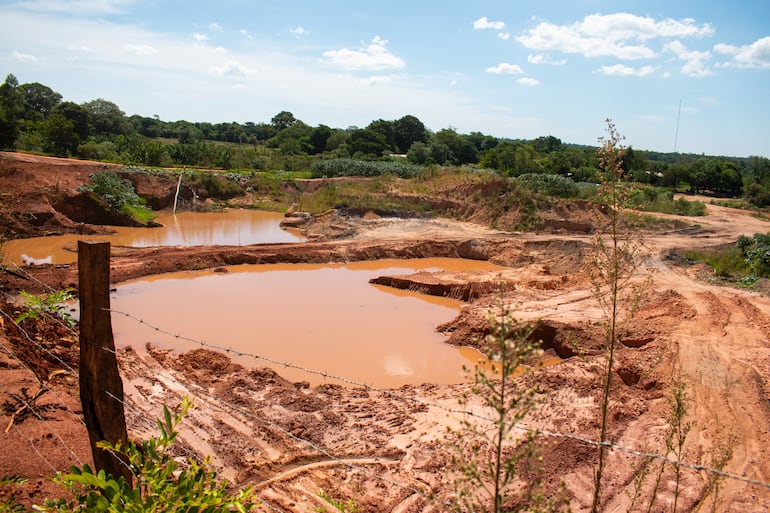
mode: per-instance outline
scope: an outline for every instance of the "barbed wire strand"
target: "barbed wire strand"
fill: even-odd
[[[359,471],[369,476],[383,481],[389,484],[410,490],[417,493],[425,493],[422,490],[390,480],[374,473],[363,467],[358,466],[351,463],[344,458],[339,457],[333,454],[326,448],[310,440],[305,439],[289,431],[265,417],[260,417],[253,413],[238,406],[232,404],[207,392],[203,387],[195,383],[187,383],[183,382],[167,373],[166,378],[171,380],[185,390],[194,390],[198,399],[204,398],[210,403],[215,405],[224,406],[234,412],[246,418],[250,418],[271,428],[296,441],[307,445],[317,452],[327,457],[332,461],[356,471]],[[118,398],[113,396],[116,400],[120,401]]]
[[[242,352],[242,351],[171,332],[147,322],[140,318],[128,313],[117,310],[109,309],[111,313],[121,315],[164,335],[225,353],[225,354],[251,358],[267,362],[277,366],[294,369],[312,375],[321,376],[325,379],[330,379],[358,387],[408,400],[419,404],[443,410],[449,413],[465,415],[493,423],[493,419],[469,411],[452,409],[445,406],[420,399],[401,395],[392,390],[375,388],[370,384],[359,382],[351,379],[315,369],[311,369],[289,362],[282,361],[259,354]],[[770,483],[756,479],[700,464],[690,463],[673,459],[661,454],[642,451],[629,447],[616,444],[609,441],[600,441],[574,434],[564,433],[551,430],[534,428],[522,425],[515,425],[515,429],[528,434],[572,440],[595,447],[604,447],[631,455],[635,457],[657,460],[677,467],[686,468],[699,472],[710,473],[720,477],[727,478],[770,489]]]
[[[38,420],[42,422],[51,433],[60,441],[62,445],[73,457],[77,461],[79,465],[83,465],[82,461],[74,450],[67,444],[59,433],[52,427],[44,416],[25,398],[16,394],[8,393],[8,395],[12,397],[25,406]]]
[[[699,472],[706,472],[722,477],[744,482],[748,484],[760,486],[770,489],[770,483],[699,464],[694,464],[672,459],[660,454],[642,451],[628,447],[615,444],[608,441],[603,442],[578,435],[558,432],[544,429],[537,429],[518,425],[514,428],[522,432],[554,438],[570,439],[585,444],[597,447],[605,447],[637,457],[648,459],[654,459],[674,466],[686,468]],[[164,335],[232,355],[260,360],[286,368],[291,368],[306,373],[337,381],[388,395],[394,395],[404,399],[391,390],[374,388],[371,384],[361,382],[315,369],[311,369],[286,361],[282,361],[259,354],[247,353],[228,347],[208,342],[168,331],[153,325],[131,314],[113,309],[105,309],[111,313],[121,315]],[[492,423],[492,419],[467,411],[452,409],[442,405],[425,401],[418,398],[406,397],[410,401],[441,409],[451,413],[470,416]],[[73,369],[56,355],[52,353],[36,342],[14,321],[15,325],[23,332],[28,340],[47,353],[67,368],[74,373]],[[13,321],[7,313],[1,312],[7,317]],[[289,436],[296,437],[290,432]]]
[[[73,376],[78,376],[79,372],[75,371],[69,364],[47,349],[32,338],[27,331],[22,328],[6,311],[0,309],[0,313],[10,320],[13,324],[23,334],[25,339],[52,357],[64,366]],[[47,382],[39,381],[40,385],[52,393],[57,400],[59,404],[87,429],[89,429],[83,417],[72,410],[66,403],[52,388],[47,385]],[[112,449],[106,449],[111,455],[125,467],[136,477],[136,474],[124,459]],[[14,358],[19,364],[33,375],[37,376],[33,370],[27,365],[9,348],[4,347],[10,356]],[[62,441],[63,445],[69,449],[64,442],[61,436],[49,424],[49,429]],[[82,466],[83,463],[74,452],[71,451],[77,462]],[[39,415],[35,411],[35,415],[42,421],[47,424]],[[102,392],[108,392],[102,389]]]
[[[17,323],[15,319],[6,312],[0,309],[0,313],[10,320],[16,328],[20,330],[26,340],[33,344],[37,348],[47,354],[56,361],[63,367],[77,377],[78,372],[70,365],[56,354],[46,348],[32,337],[31,337],[29,333]],[[3,292],[3,294],[9,297],[7,293]]]
[[[57,470],[48,460],[37,448],[31,438],[30,438],[23,433],[22,432],[19,426],[14,423],[13,426],[14,429],[18,434],[20,438],[28,442],[32,449],[41,460],[56,474]],[[10,419],[7,415],[0,410],[0,414],[6,419]]]
[[[216,405],[223,405],[232,410],[236,413],[267,425],[296,440],[309,445],[318,451],[311,441],[302,438],[289,432],[265,418],[258,417],[254,414],[245,411],[203,391],[200,386],[183,382],[170,375],[165,376],[186,391],[194,386],[201,394],[206,396],[211,401],[216,401]],[[129,396],[123,401],[109,393],[116,400],[121,402],[125,408],[134,411],[143,422],[152,426],[154,431],[158,427],[146,416],[146,412],[133,403],[133,399]],[[348,467],[352,470],[366,472],[370,472],[363,468],[352,464],[339,457],[333,455],[324,448],[322,453],[329,457],[331,461]],[[285,513],[284,510],[270,503],[269,500],[255,491],[255,497],[260,500],[260,504],[280,513]],[[201,455],[192,450],[180,444],[174,446],[184,453],[192,460],[201,461]],[[392,481],[372,473],[368,473],[368,475],[393,486],[404,487],[405,485]],[[184,440],[184,434],[180,432],[178,440]],[[425,493],[421,490],[409,488],[413,492]],[[201,399],[193,395],[194,399]]]
[[[81,423],[85,426],[85,422],[80,415],[71,409],[56,391],[47,384],[47,382],[39,382],[40,385],[53,395],[65,410],[67,411]],[[12,349],[3,344],[0,345],[8,355],[16,361],[20,366],[33,375],[35,375],[34,371],[22,360],[14,353]]]

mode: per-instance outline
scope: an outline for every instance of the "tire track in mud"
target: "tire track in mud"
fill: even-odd
[[[695,420],[691,436],[698,441],[687,445],[699,447],[698,453],[689,456],[708,466],[727,451],[731,456],[725,470],[764,481],[770,476],[769,459],[770,436],[766,427],[770,418],[770,408],[763,404],[762,391],[757,378],[756,360],[767,361],[769,349],[767,338],[768,317],[749,301],[744,294],[691,282],[679,289],[698,312],[694,319],[681,321],[672,335],[678,346],[678,361],[691,400],[690,411]],[[765,511],[767,506],[752,501],[753,490],[743,483],[729,480],[722,484],[723,493],[733,496],[735,511]]]

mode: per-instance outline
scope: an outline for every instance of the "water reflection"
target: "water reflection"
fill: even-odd
[[[46,263],[61,264],[71,263],[77,260],[77,240],[100,241],[109,241],[112,245],[133,247],[178,246],[247,245],[260,243],[297,242],[304,240],[296,233],[281,229],[279,223],[283,216],[279,213],[251,210],[229,209],[221,212],[181,212],[174,215],[163,213],[159,214],[157,220],[163,227],[149,228],[113,227],[115,234],[98,236],[68,235],[24,239],[8,241],[4,247],[5,257],[19,265],[31,263],[38,264]]]
[[[230,273],[196,272],[163,275],[121,284],[113,294],[112,307],[172,332],[276,360],[381,387],[391,387],[421,383],[457,383],[464,380],[463,366],[472,367],[481,356],[477,351],[446,345],[435,327],[454,318],[461,308],[461,301],[427,296],[370,285],[367,280],[376,276],[448,268],[475,270],[500,269],[486,262],[452,259],[417,259],[329,265],[288,264],[229,267]],[[148,341],[163,348],[183,350],[200,347],[158,333],[124,316],[113,315],[113,324],[117,344],[141,348]],[[322,377],[250,357],[237,357],[236,361],[249,367],[270,365],[287,379],[318,384],[325,381]]]

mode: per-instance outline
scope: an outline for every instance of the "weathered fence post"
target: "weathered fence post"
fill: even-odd
[[[80,301],[80,355],[79,376],[80,396],[96,470],[102,470],[116,478],[122,476],[131,484],[131,473],[125,461],[121,460],[117,454],[100,449],[95,444],[100,441],[107,441],[113,444],[125,445],[127,441],[127,431],[123,407],[123,387],[118,368],[111,323],[109,287],[110,243],[78,242],[79,295]]]

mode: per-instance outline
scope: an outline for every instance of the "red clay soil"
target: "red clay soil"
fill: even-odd
[[[150,347],[137,347],[118,350],[130,437],[150,437],[163,404],[173,406],[188,394],[198,406],[183,421],[178,456],[211,456],[214,467],[236,486],[252,485],[264,511],[310,512],[326,506],[318,491],[343,501],[353,497],[361,512],[445,512],[455,490],[450,429],[461,427],[463,407],[482,417],[490,415],[468,384],[407,386],[394,390],[380,390],[331,381],[319,386],[289,382],[270,369],[241,367],[222,354],[204,348],[180,355]],[[647,510],[661,461],[639,457],[639,452],[678,458],[665,448],[673,379],[683,379],[690,400],[686,421],[691,427],[680,459],[685,462],[678,485],[673,465],[664,466],[652,511],[669,511],[676,495],[678,512],[704,507],[718,511],[770,511],[770,300],[764,293],[722,287],[707,280],[700,267],[676,267],[668,257],[672,249],[732,243],[738,235],[770,231],[770,224],[747,213],[709,205],[706,217],[686,220],[688,227],[645,234],[649,253],[635,283],[645,284],[634,319],[622,324],[613,374],[608,437],[616,449],[610,450],[603,485],[602,511]],[[604,361],[602,347],[605,314],[597,302],[585,265],[592,253],[593,235],[584,231],[594,214],[586,209],[583,220],[572,210],[568,223],[558,224],[559,214],[549,213],[553,228],[547,233],[502,233],[473,224],[440,219],[382,219],[375,217],[322,219],[307,228],[317,242],[240,247],[112,249],[112,282],[162,272],[268,262],[327,262],[441,256],[487,259],[508,269],[493,275],[445,272],[380,278],[384,284],[466,299],[467,305],[455,320],[438,328],[456,345],[476,345],[489,330],[488,312],[502,301],[522,320],[538,322],[534,337],[544,343],[546,366],[535,361],[518,383],[538,390],[537,407],[519,424],[523,430],[539,430],[540,472],[521,467],[520,474],[530,484],[539,479],[547,497],[566,496],[573,512],[590,511]],[[49,323],[25,322],[19,330],[11,320],[21,310],[9,301],[20,290],[76,285],[77,265],[66,268],[39,265],[18,270],[30,280],[1,273],[0,364],[0,400],[3,404],[0,474],[18,474],[31,478],[24,487],[4,487],[0,494],[14,493],[25,506],[59,493],[47,477],[91,459],[77,393],[77,333]],[[102,229],[70,220],[55,208],[104,165],[3,153],[0,157],[0,224],[7,237]],[[648,462],[648,479],[637,489],[635,475]],[[349,237],[324,241],[324,233],[339,233],[342,223]],[[701,469],[717,468],[735,478]],[[31,401],[43,382],[45,392]],[[14,415],[26,402],[32,406]]]

